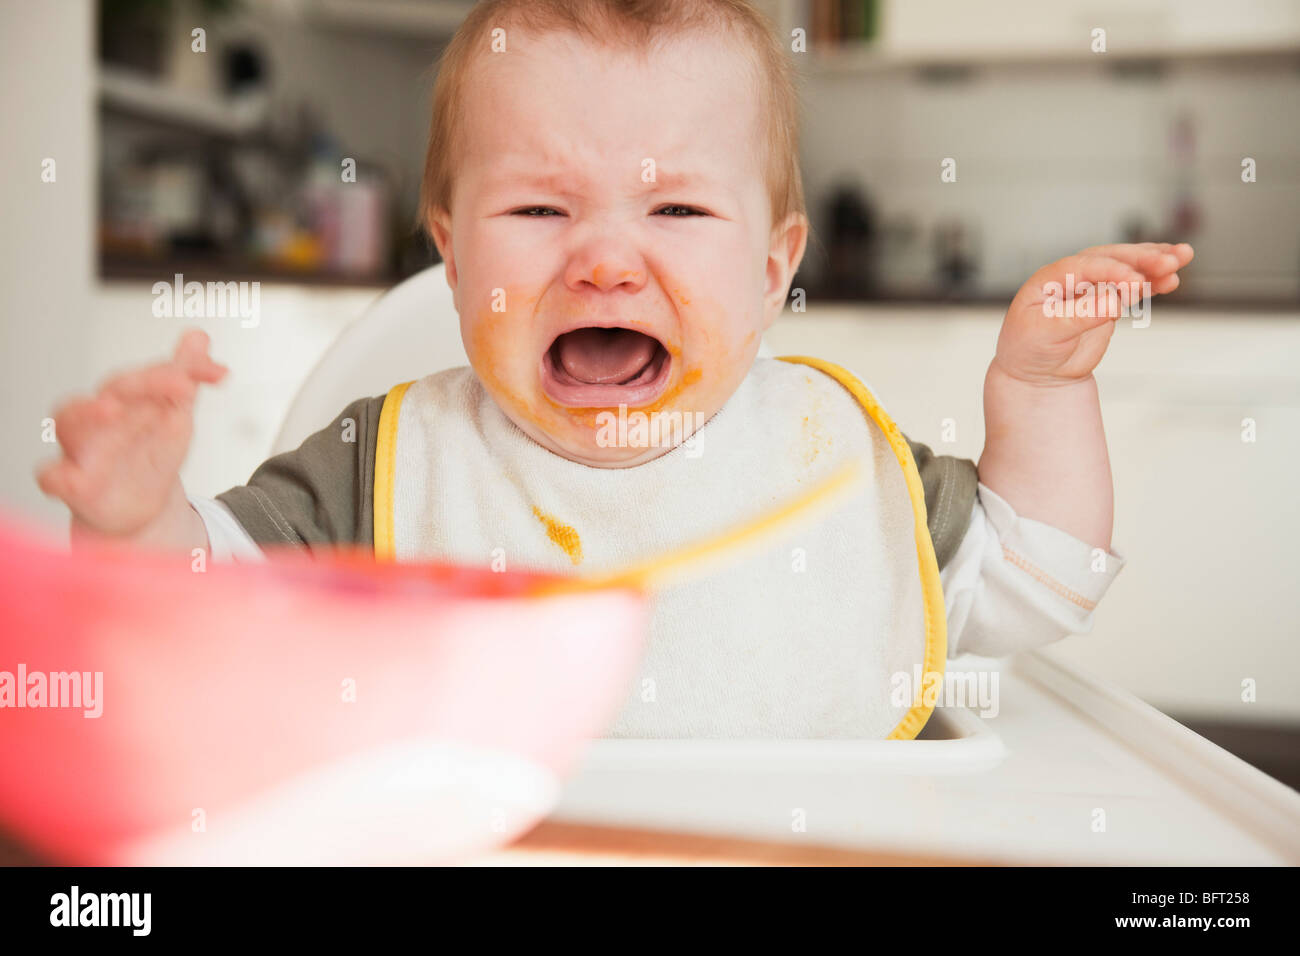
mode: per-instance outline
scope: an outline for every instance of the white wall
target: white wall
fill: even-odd
[[[0,186],[4,196],[0,248],[0,393],[3,397],[0,432],[0,505],[52,521],[67,511],[44,500],[31,478],[37,461],[53,453],[41,440],[41,420],[49,414],[53,396],[83,385],[90,356],[84,329],[93,287],[95,182],[94,107],[91,62],[94,30],[91,4],[84,2],[27,3],[20,0],[0,0],[0,128],[4,128],[4,148],[0,150]],[[55,159],[56,182],[41,182],[42,159]]]

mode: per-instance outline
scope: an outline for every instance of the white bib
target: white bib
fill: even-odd
[[[852,459],[860,460],[868,480],[829,514],[717,570],[657,593],[648,647],[625,706],[609,732],[612,737],[675,738],[912,738],[924,724],[933,706],[911,692],[918,664],[930,681],[942,674],[946,648],[943,596],[926,520],[922,486],[906,441],[863,385],[842,369],[814,359],[758,359],[730,401],[698,431],[696,439],[638,467],[605,470],[570,461],[533,442],[502,413],[468,367],[449,370],[392,389],[382,409],[375,469],[375,551],[380,558],[451,561],[482,566],[503,555],[510,567],[594,574],[642,561],[745,523],[789,501]]]

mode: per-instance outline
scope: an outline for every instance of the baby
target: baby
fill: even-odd
[[[808,234],[797,157],[797,103],[788,52],[744,0],[488,0],[472,10],[440,63],[422,197],[422,217],[443,258],[471,367],[447,370],[348,405],[334,422],[214,500],[188,496],[177,477],[189,443],[196,387],[223,378],[200,331],[186,333],[170,361],[109,380],[95,397],[67,403],[55,417],[63,457],[40,472],[41,487],[71,507],[75,537],[94,533],[177,549],[209,548],[216,558],[259,559],[262,546],[364,544],[385,560],[435,559],[593,572],[619,567],[746,523],[858,461],[868,479],[830,512],[782,540],[658,595],[646,654],[613,737],[915,737],[933,707],[912,676],[934,679],[957,653],[1001,656],[1091,629],[1093,609],[1124,562],[1111,548],[1112,485],[1094,372],[1133,288],[1169,293],[1193,253],[1187,244],[1099,245],[1038,270],[1010,303],[984,385],[986,443],[979,463],[935,455],[900,432],[864,385],[845,370],[819,359],[779,360],[760,354],[761,335],[781,313]],[[1092,296],[1107,283],[1119,284],[1119,299]]]

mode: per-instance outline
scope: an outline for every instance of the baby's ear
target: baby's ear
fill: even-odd
[[[783,222],[774,226],[771,233],[766,271],[765,306],[765,328],[770,327],[784,307],[791,283],[805,252],[809,228],[807,217],[801,213],[790,213]]]
[[[450,243],[450,216],[446,211],[440,208],[436,208],[429,211],[424,217],[423,226],[426,233],[435,244],[440,255],[445,259],[447,255],[446,250]]]
[[[433,241],[445,266],[449,284],[454,291],[456,284],[456,278],[454,252],[451,241],[451,221],[449,213],[440,208],[435,208],[425,218],[425,231]]]

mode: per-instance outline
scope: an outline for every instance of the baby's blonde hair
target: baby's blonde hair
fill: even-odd
[[[798,157],[799,104],[792,65],[769,20],[746,0],[483,0],[472,9],[441,56],[434,88],[431,128],[421,189],[419,219],[426,231],[436,209],[450,210],[454,173],[455,144],[463,121],[459,110],[466,77],[476,56],[487,49],[494,29],[514,26],[534,35],[564,30],[591,42],[648,54],[656,42],[700,28],[713,29],[748,52],[760,92],[761,133],[766,150],[765,173],[774,226],[794,213],[806,214]]]

